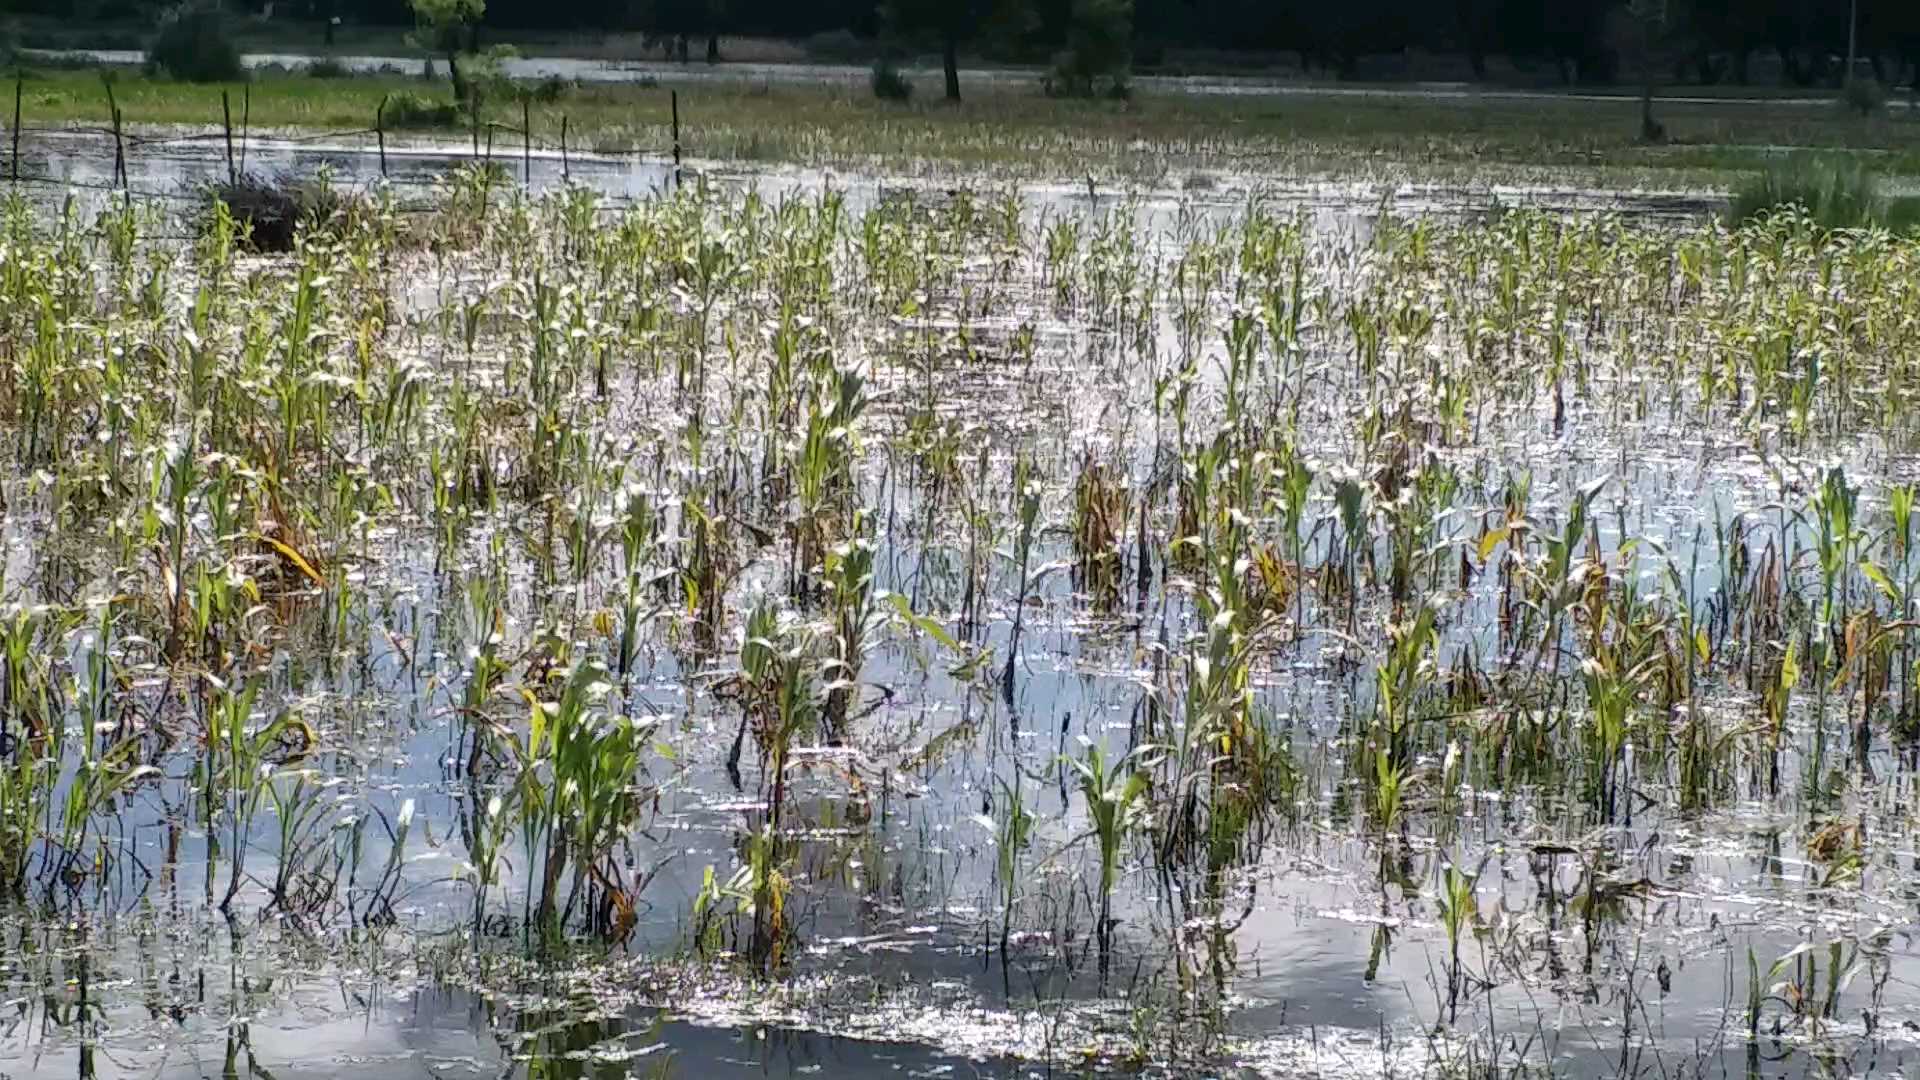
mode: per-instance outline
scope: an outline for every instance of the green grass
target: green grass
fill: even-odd
[[[1798,207],[1820,225],[1830,229],[1862,227],[1885,222],[1886,207],[1876,176],[1856,160],[1845,158],[1811,158],[1801,157],[1768,168],[1736,192],[1727,216],[1737,224]]]
[[[1638,105],[1633,100],[1422,100],[1411,98],[1208,97],[1139,91],[1131,102],[1049,100],[1035,85],[976,86],[962,105],[926,99],[909,105],[876,101],[865,79],[848,85],[695,84],[680,87],[684,146],[694,159],[883,166],[895,172],[934,174],[955,169],[983,169],[1026,175],[1172,180],[1199,173],[1329,175],[1399,180],[1589,183],[1598,186],[1725,187],[1781,158],[1785,148],[1861,153],[1886,177],[1920,176],[1920,121],[1888,117],[1858,118],[1827,109],[1730,103],[1665,104],[1658,110],[1671,138],[1661,146],[1638,142]],[[297,74],[260,74],[250,86],[253,129],[359,130],[371,127],[377,107],[389,94],[447,98],[446,87],[399,75],[320,80]],[[552,141],[566,116],[577,148],[665,153],[672,142],[666,87],[584,86],[532,107],[535,130]],[[127,122],[134,125],[218,126],[221,86],[190,86],[121,72],[114,89]],[[108,112],[98,72],[49,71],[30,75],[23,100],[27,125],[99,124]],[[520,106],[498,94],[487,119],[518,127]]]
[[[1920,198],[1887,196],[1876,170],[1855,157],[1831,154],[1798,156],[1770,165],[1735,190],[1727,214],[1730,223],[1741,224],[1795,208],[1825,230],[1882,226],[1904,231],[1920,223]]]

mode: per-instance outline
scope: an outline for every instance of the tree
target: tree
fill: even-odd
[[[880,10],[881,22],[893,32],[908,36],[929,35],[938,38],[942,51],[947,100],[956,102],[961,99],[958,71],[958,52],[961,44],[993,37],[1012,37],[1025,33],[1032,26],[1033,14],[1027,0],[885,0]]]
[[[446,60],[456,99],[466,102],[469,89],[459,68],[459,55],[463,48],[470,47],[486,8],[486,0],[410,0],[423,46],[443,54]]]
[[[1653,108],[1657,69],[1688,52],[1684,30],[1691,22],[1686,16],[1684,0],[1631,0],[1614,12],[1608,35],[1623,58],[1630,58],[1637,66],[1641,86],[1641,139],[1648,142],[1665,141],[1665,127],[1654,117]]]
[[[1068,49],[1057,61],[1050,86],[1055,92],[1088,97],[1100,92],[1102,80],[1107,80],[1114,96],[1125,95],[1131,62],[1133,0],[1073,0],[1072,19],[1068,35]]]

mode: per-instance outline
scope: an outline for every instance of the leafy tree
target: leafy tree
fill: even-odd
[[[236,81],[244,77],[245,71],[240,52],[225,32],[225,15],[212,6],[198,6],[180,10],[165,21],[148,48],[147,68],[170,78],[194,82]]]
[[[1612,40],[1619,55],[1631,59],[1642,84],[1641,107],[1641,139],[1648,142],[1665,141],[1665,129],[1654,116],[1653,107],[1657,71],[1677,46],[1679,28],[1686,25],[1675,0],[1630,0],[1627,4],[1611,12],[1608,37]]]
[[[469,88],[460,70],[459,56],[463,48],[470,50],[477,35],[477,29],[486,12],[486,0],[410,0],[422,46],[445,55],[456,98],[465,102],[469,97]]]
[[[1091,95],[1102,90],[1102,82],[1116,96],[1126,93],[1126,80],[1131,67],[1133,0],[1073,0],[1067,52],[1056,63],[1051,86],[1057,92],[1075,95]]]
[[[961,95],[958,73],[958,51],[962,44],[994,37],[1017,37],[1029,31],[1034,19],[1028,0],[886,0],[879,11],[884,26],[901,35],[937,37],[942,50],[946,97],[950,101],[960,101]]]

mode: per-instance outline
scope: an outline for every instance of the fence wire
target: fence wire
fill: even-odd
[[[124,198],[179,203],[199,202],[205,194],[192,190],[167,191],[133,186],[130,179],[135,167],[134,155],[175,148],[208,148],[216,154],[207,165],[217,176],[224,161],[230,182],[252,173],[245,167],[249,153],[268,154],[338,142],[338,152],[378,158],[379,183],[402,188],[432,188],[439,179],[393,174],[387,158],[414,159],[426,153],[460,162],[486,162],[505,167],[524,164],[522,182],[530,182],[534,155],[550,164],[557,153],[564,178],[571,179],[573,161],[591,165],[621,162],[670,161],[678,174],[683,150],[675,95],[674,142],[670,148],[634,147],[612,150],[579,146],[563,137],[571,125],[563,115],[560,139],[550,138],[521,125],[487,121],[460,130],[469,140],[431,143],[388,141],[402,132],[378,127],[273,134],[263,138],[244,129],[236,132],[225,117],[216,126],[219,130],[155,133],[130,132],[116,122],[114,126],[26,124],[19,115],[17,97],[14,123],[5,127],[7,167],[0,180],[10,185],[106,193]],[[115,179],[108,183],[61,176],[28,174],[22,161],[35,142],[46,139],[103,140],[98,156],[110,165]],[[495,136],[505,136],[510,142],[496,146]]]

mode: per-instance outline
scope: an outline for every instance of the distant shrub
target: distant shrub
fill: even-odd
[[[1761,219],[1797,206],[1815,224],[1828,229],[1856,228],[1888,223],[1888,205],[1873,174],[1851,157],[1801,157],[1771,166],[1734,193],[1728,213],[1731,223],[1738,224]]]
[[[813,34],[803,42],[803,50],[810,58],[820,61],[855,63],[871,58],[874,53],[874,45],[847,29],[842,29]]]
[[[911,100],[913,93],[913,84],[899,70],[892,60],[883,58],[874,63],[871,74],[871,85],[875,97],[883,101],[906,102]]]
[[[1128,79],[1132,64],[1131,37],[1133,6],[1131,0],[1073,0],[1067,50],[1056,57],[1051,72],[1044,78],[1044,88],[1050,96],[1127,98],[1130,94]]]
[[[210,6],[180,9],[165,21],[148,47],[146,66],[149,73],[189,82],[239,81],[245,74],[240,52],[226,32],[225,17]]]
[[[526,88],[526,92],[533,102],[550,104],[560,101],[579,87],[577,81],[563,78],[557,75],[550,75],[533,83]]]
[[[397,93],[387,99],[382,115],[384,125],[390,128],[411,129],[451,128],[463,126],[464,112],[456,102],[435,100],[415,93]]]
[[[1064,98],[1105,98],[1113,100],[1129,100],[1133,91],[1126,73],[1105,74],[1092,71],[1071,51],[1056,55],[1052,68],[1042,78],[1042,89],[1049,97]]]
[[[243,175],[234,181],[207,185],[202,192],[201,228],[209,228],[215,219],[217,203],[224,203],[234,223],[245,230],[247,249],[258,252],[291,252],[297,233],[302,229],[324,229],[341,227],[366,205],[364,199],[341,192],[324,171],[312,178],[296,179],[283,175],[268,177],[253,174]]]
[[[344,63],[337,59],[329,57],[323,57],[308,63],[304,70],[307,76],[318,79],[337,79],[350,77],[353,73]]]
[[[457,57],[459,77],[454,80],[455,95],[469,114],[479,113],[489,100],[515,100],[523,90],[507,73],[506,62],[517,57],[517,51],[511,45],[497,44],[479,52],[462,52]]]
[[[1887,98],[1885,89],[1878,80],[1870,77],[1852,79],[1843,86],[1840,101],[1846,110],[1861,116],[1870,116],[1885,110]]]

